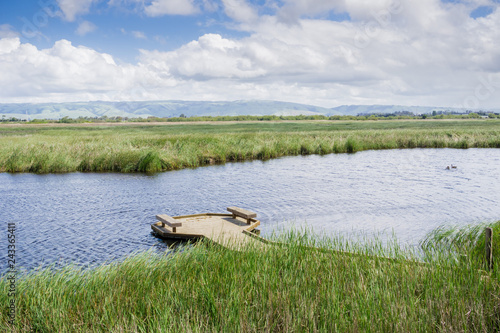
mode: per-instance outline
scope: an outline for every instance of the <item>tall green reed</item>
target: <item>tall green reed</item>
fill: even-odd
[[[272,126],[249,123],[233,124],[166,126],[119,126],[111,128],[89,127],[33,128],[27,125],[10,132],[0,127],[0,172],[29,172],[40,173],[80,171],[89,172],[158,172],[235,161],[273,158],[292,155],[351,153],[369,149],[430,148],[500,147],[500,122],[472,122],[465,126],[461,122],[451,123],[446,128],[441,124],[430,127],[427,122],[411,122],[385,122],[379,121],[371,128],[360,122],[344,122],[345,127],[335,123],[277,123]],[[413,127],[406,127],[411,123]]]
[[[13,331],[124,332],[160,331],[173,332],[292,332],[327,331],[331,332],[362,331],[384,332],[473,331],[493,332],[500,328],[499,302],[500,286],[496,277],[453,260],[447,260],[444,256],[430,260],[425,265],[417,261],[413,253],[395,243],[381,244],[377,242],[358,243],[342,237],[317,237],[310,232],[298,230],[272,237],[282,245],[262,247],[249,245],[244,251],[231,251],[205,241],[179,252],[162,254],[154,252],[139,253],[119,262],[110,263],[86,270],[76,267],[67,267],[61,270],[47,269],[24,276],[18,281],[17,321]],[[5,304],[6,281],[2,279],[0,283],[0,304]],[[2,308],[0,322],[5,328],[6,310]],[[391,253],[395,254],[390,260],[384,257]]]
[[[426,254],[430,256],[439,256],[452,257],[456,260],[467,261],[471,265],[477,269],[482,269],[486,268],[485,250],[485,231],[486,227],[490,227],[493,231],[492,244],[493,242],[493,271],[498,274],[498,266],[500,262],[500,221],[493,223],[484,223],[459,227],[453,226],[442,226],[429,233],[421,243],[422,248],[426,250]]]

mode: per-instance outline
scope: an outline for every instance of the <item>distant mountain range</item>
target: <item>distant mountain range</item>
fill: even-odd
[[[182,115],[187,117],[196,116],[227,116],[250,115],[320,115],[341,114],[331,109],[308,105],[293,103],[273,101],[238,101],[224,102],[186,101],[152,101],[130,102],[108,102],[97,101],[93,102],[53,103],[30,104],[26,103],[20,104],[0,104],[0,117],[4,114],[7,118],[14,117],[21,119],[59,119],[66,116],[71,118],[86,117],[116,117],[116,116],[133,118],[154,116],[159,117],[178,117]]]
[[[201,116],[275,115],[280,116],[303,115],[351,115],[379,113],[383,114],[407,111],[417,114],[431,113],[435,111],[465,112],[465,109],[414,106],[380,105],[346,105],[333,108],[325,108],[311,105],[274,101],[222,101],[218,102],[196,101],[151,101],[129,102],[114,102],[95,101],[91,102],[53,103],[41,103],[37,104],[21,103],[0,104],[0,117],[24,119],[59,119],[67,116],[71,118],[86,117],[113,117],[146,118],[152,116],[160,117]],[[500,110],[486,110],[497,112]]]

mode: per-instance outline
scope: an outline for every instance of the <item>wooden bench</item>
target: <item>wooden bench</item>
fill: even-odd
[[[175,234],[176,230],[177,229],[175,228],[183,226],[181,222],[177,222],[177,220],[170,216],[165,214],[161,214],[163,215],[156,215],[156,218],[162,223],[162,227],[166,227],[164,226],[167,225],[172,228],[172,230]]]
[[[238,216],[246,219],[247,220],[247,224],[249,224],[251,223],[251,219],[257,217],[257,214],[254,212],[240,208],[232,206],[227,208],[227,211],[231,212],[233,216],[233,218],[236,218]]]

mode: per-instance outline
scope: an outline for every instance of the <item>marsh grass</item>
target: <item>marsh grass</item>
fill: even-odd
[[[51,173],[80,171],[85,172],[156,172],[230,162],[258,159],[263,160],[285,156],[338,153],[354,153],[361,150],[378,149],[422,148],[470,148],[475,147],[500,148],[500,121],[461,120],[457,121],[388,121],[366,122],[294,122],[217,124],[100,126],[53,126],[21,125],[17,127],[0,127],[0,172],[18,172]]]
[[[471,225],[459,228],[448,226],[442,226],[429,233],[421,244],[426,251],[426,255],[438,256],[453,257],[457,260],[469,260],[476,265],[478,269],[486,269],[485,250],[485,228],[490,227],[493,231],[493,235],[492,239],[493,249],[492,253],[493,257],[493,273],[499,276],[498,268],[500,263],[500,221],[493,223]]]
[[[500,286],[497,277],[477,269],[471,260],[457,261],[452,257],[440,256],[437,260],[430,257],[427,264],[422,264],[411,250],[399,248],[397,242],[382,246],[379,242],[353,243],[339,237],[316,239],[306,232],[291,231],[273,240],[284,244],[263,249],[250,246],[241,252],[230,251],[207,242],[202,242],[182,251],[163,254],[152,252],[138,253],[120,262],[106,264],[87,270],[69,266],[60,270],[47,269],[25,275],[18,280],[17,315],[13,332],[298,332],[494,332],[500,330]],[[0,304],[7,304],[7,283],[3,278],[0,282]],[[6,328],[7,308],[3,306],[0,315],[0,325]],[[366,253],[392,254],[391,260],[366,255]]]

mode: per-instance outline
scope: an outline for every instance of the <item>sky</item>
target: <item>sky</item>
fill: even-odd
[[[273,100],[324,106],[386,104],[450,107],[473,109],[500,108],[500,0],[190,0],[0,0],[0,103],[96,101],[190,100],[197,101]]]

